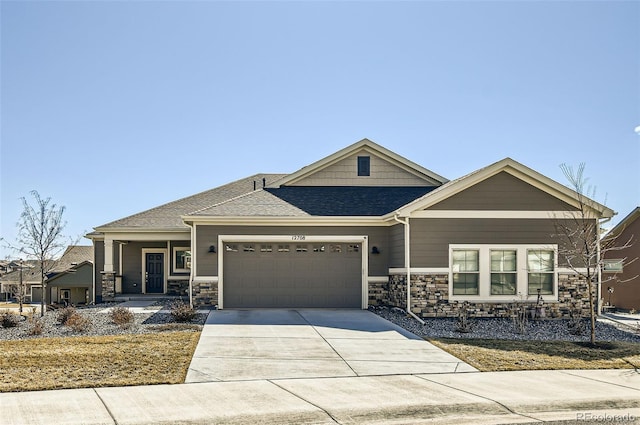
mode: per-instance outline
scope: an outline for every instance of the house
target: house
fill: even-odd
[[[3,300],[16,299],[22,294],[23,302],[32,303],[40,302],[41,286],[42,274],[40,266],[37,261],[30,260],[26,261],[13,261],[11,267],[12,271],[0,276],[0,291],[3,295],[0,298]]]
[[[93,302],[93,246],[85,246],[73,245],[68,247],[47,276],[46,303],[71,304],[87,304]]]
[[[640,207],[637,207],[606,234],[605,239],[615,239],[615,246],[627,246],[622,249],[605,250],[602,274],[601,298],[608,305],[624,310],[640,310]]]
[[[558,257],[558,241],[554,235],[557,222],[574,222],[579,204],[576,192],[509,158],[451,181],[369,140],[364,139],[291,174],[258,174],[94,228],[88,236],[95,246],[95,301],[111,300],[118,294],[166,294],[187,296],[194,305],[227,308],[366,308],[371,305],[395,305],[423,318],[455,314],[460,304],[468,301],[479,317],[504,315],[508,304],[520,298],[535,302],[540,295],[553,315],[568,315],[572,308],[588,308],[581,301],[588,288]],[[590,221],[614,216],[610,209],[589,200]]]

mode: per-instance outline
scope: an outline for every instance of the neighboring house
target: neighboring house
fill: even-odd
[[[78,246],[74,245],[68,247],[64,253],[47,276],[47,303],[70,304],[87,304],[93,302],[93,256],[94,258],[93,246]]]
[[[501,316],[515,299],[536,300],[539,293],[549,307],[549,315],[567,316],[572,308],[586,309],[586,286],[558,257],[558,240],[553,236],[558,222],[573,223],[579,205],[577,193],[509,158],[452,181],[365,139],[290,174],[258,174],[94,228],[88,236],[95,246],[95,301],[112,300],[116,294],[167,294],[188,296],[195,305],[223,308],[366,308],[370,305],[396,305],[422,317],[454,315],[461,304],[468,300],[477,316]],[[593,220],[614,216],[612,210],[589,200],[589,213]]]
[[[615,238],[614,246],[629,246],[623,249],[606,251],[604,255],[604,264],[602,275],[601,297],[606,304],[625,310],[640,310],[640,207],[636,207],[633,211],[617,224],[614,228],[610,230],[605,238]]]
[[[32,303],[40,302],[41,286],[41,270],[37,261],[29,260],[30,261],[16,262],[12,267],[12,271],[5,274],[0,277],[0,292],[4,294],[0,298],[3,300],[15,299],[20,287],[20,283],[22,282],[24,297],[23,302]]]

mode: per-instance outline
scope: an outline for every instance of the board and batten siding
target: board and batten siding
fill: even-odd
[[[559,244],[559,238],[555,237],[555,220],[545,219],[411,219],[411,267],[430,267],[445,268],[449,266],[449,244]],[[573,223],[571,219],[566,223]]]
[[[424,179],[401,168],[373,154],[366,151],[361,151],[323,169],[314,173],[310,176],[291,184],[293,186],[423,186],[431,184]],[[357,176],[357,156],[370,156],[370,176]],[[440,184],[437,182],[431,182],[434,184]]]
[[[288,226],[279,227],[259,226],[249,226],[245,227],[196,225],[197,254],[196,267],[196,276],[218,276],[218,253],[210,253],[208,248],[212,245],[216,246],[216,251],[225,247],[218,247],[218,235],[256,235],[256,242],[260,241],[260,235],[271,235],[340,236],[346,235],[353,236],[368,236],[369,276],[384,276],[388,274],[389,262],[389,228],[384,226],[352,227],[310,227]],[[380,254],[372,255],[370,250],[374,245],[380,249]],[[291,241],[290,245],[304,244],[304,241]]]
[[[429,210],[513,210],[536,211],[574,211],[575,208],[555,197],[508,173],[503,171],[460,192],[430,207]]]

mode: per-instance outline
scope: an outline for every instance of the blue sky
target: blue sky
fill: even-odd
[[[34,190],[66,208],[67,234],[75,237],[107,222],[259,172],[291,172],[366,137],[451,180],[508,156],[562,183],[566,183],[559,165],[586,163],[586,173],[597,190],[595,198],[618,212],[617,221],[640,204],[640,136],[633,131],[640,123],[640,2],[522,2],[518,1],[394,2],[243,2],[1,1],[0,6],[1,236],[12,242],[21,208],[19,198]]]

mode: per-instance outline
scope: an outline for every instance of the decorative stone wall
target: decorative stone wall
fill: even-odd
[[[101,282],[102,292],[102,301],[111,301],[115,299],[115,272],[105,272],[101,272],[102,276]]]
[[[389,299],[388,291],[389,283],[387,282],[368,282],[368,304],[371,306],[379,306],[388,305],[389,303],[388,299]]]
[[[210,307],[218,305],[218,282],[193,282],[193,302],[194,306],[199,307]]]
[[[418,316],[423,318],[446,317],[455,317],[464,303],[457,301],[449,302],[448,275],[444,274],[411,274],[411,311]],[[543,298],[546,318],[567,318],[577,314],[587,317],[589,313],[588,284],[577,275],[573,274],[559,273],[558,278],[558,301]],[[371,303],[372,295],[369,296],[371,305],[387,305],[402,308],[406,308],[406,275],[391,275],[387,286],[380,292],[387,295],[387,299],[376,299],[376,304]],[[469,314],[473,317],[509,317],[511,304],[515,301],[522,301],[514,296],[514,301],[494,303],[478,303],[468,302],[467,307]],[[535,308],[536,297],[531,297],[527,300],[531,305],[531,309]]]
[[[173,296],[188,297],[189,287],[189,280],[169,280],[167,283],[167,295]]]

